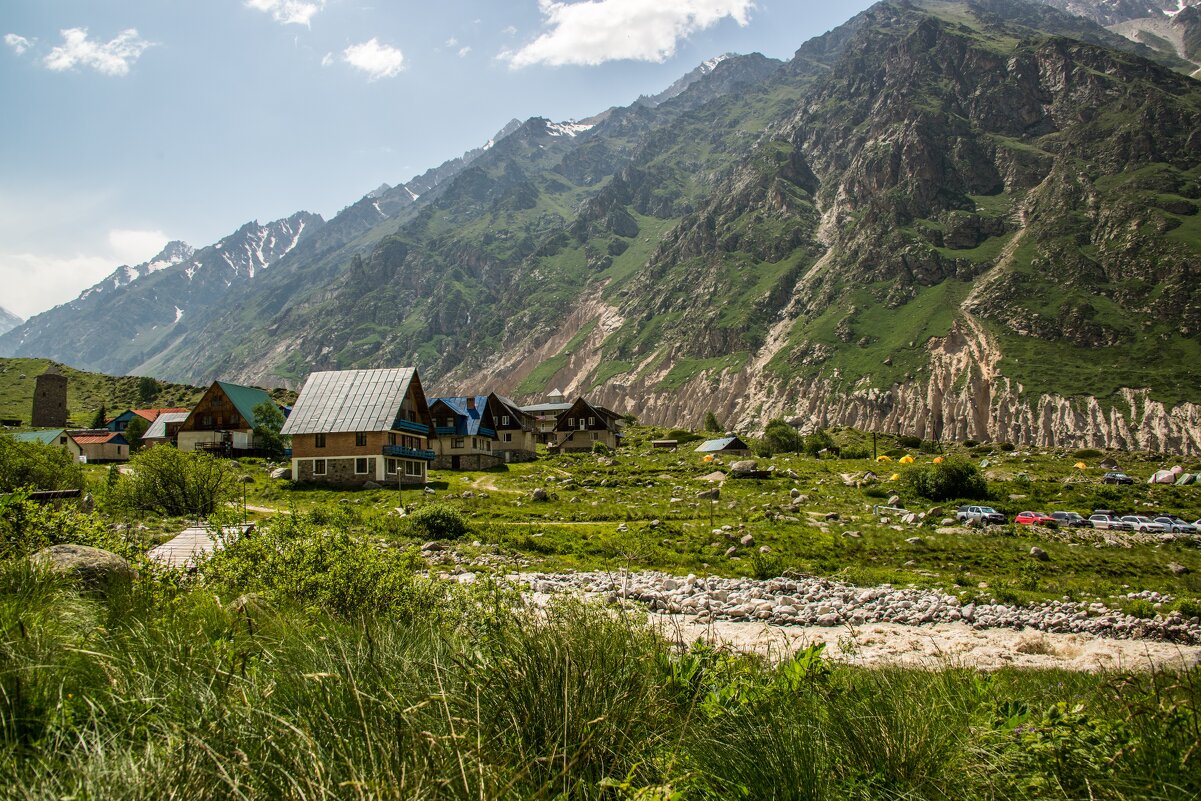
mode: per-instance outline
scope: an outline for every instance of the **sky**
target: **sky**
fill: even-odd
[[[804,41],[842,23],[871,3],[784,0],[4,0],[0,8],[0,90],[5,116],[0,139],[0,305],[25,318],[70,300],[120,265],[145,262],[174,238],[202,248],[254,219],[266,223],[305,209],[328,218],[382,183],[398,184],[485,142],[512,118],[580,119],[661,90],[708,58],[731,51],[788,59]]]

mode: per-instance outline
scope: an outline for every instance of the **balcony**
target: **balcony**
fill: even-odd
[[[481,426],[478,430],[480,436],[496,439],[497,435],[494,429]]]
[[[417,449],[396,445],[384,445],[382,448],[382,455],[390,457],[396,457],[431,461],[435,459],[436,455],[433,450]]]
[[[398,419],[393,422],[393,430],[402,431],[418,434],[424,436],[429,436],[429,427],[422,423]]]

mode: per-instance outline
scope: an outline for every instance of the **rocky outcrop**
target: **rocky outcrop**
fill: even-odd
[[[73,544],[59,544],[43,549],[30,557],[30,564],[76,581],[88,588],[103,591],[109,590],[123,583],[127,583],[136,577],[136,570],[123,558],[105,549]]]

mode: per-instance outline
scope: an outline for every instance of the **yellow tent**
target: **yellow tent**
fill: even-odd
[[[896,481],[900,479],[901,477],[899,473],[894,473],[889,477],[889,481]]]
[[[888,462],[892,461],[891,457],[885,455],[881,455],[877,457],[877,462]]]
[[[708,463],[712,462],[715,458],[711,455],[707,455],[703,457],[703,462]]]
[[[1073,466],[1077,469],[1084,470],[1088,469],[1087,463],[1082,462],[1078,462]]]
[[[939,457],[935,457],[933,461],[934,464],[939,464],[943,462],[944,461],[944,457],[940,456]]]
[[[913,464],[915,460],[912,456],[906,455],[899,460],[899,463],[904,464]]]

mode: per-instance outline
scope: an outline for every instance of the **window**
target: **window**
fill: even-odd
[[[591,435],[591,440],[594,441],[598,441],[600,437],[599,436],[599,432],[592,432]]]
[[[203,425],[207,426],[211,426],[213,424],[213,420],[212,415],[207,414],[203,416]]]
[[[503,435],[503,441],[508,443],[513,441],[511,432],[505,432]]]
[[[409,476],[422,476],[424,472],[423,464],[419,462],[408,461],[406,464],[406,474]]]
[[[224,405],[224,397],[220,395],[216,395],[212,398],[211,405],[215,407],[220,407]]]
[[[323,433],[318,433],[314,435],[314,448],[322,448],[326,447],[326,435]]]
[[[397,470],[397,459],[390,458],[386,460],[386,473],[390,475],[394,475]]]
[[[464,438],[456,438],[452,440],[452,448],[460,449],[464,447]]]
[[[355,465],[355,473],[360,475],[368,473],[368,464],[370,460],[366,458],[361,457],[354,459]]]
[[[505,415],[501,417],[501,426],[507,426],[510,424],[510,420],[509,416]]]
[[[472,449],[474,449],[478,450],[480,447],[479,442],[477,438],[473,437],[472,440]]]
[[[315,459],[313,462],[313,475],[326,475],[326,459]]]
[[[454,427],[454,420],[452,417],[448,417],[443,420],[444,427]]]
[[[388,433],[388,445],[397,445],[397,437],[395,433]]]
[[[579,418],[578,422],[579,424],[578,426],[579,430],[585,430],[587,421],[583,418]]]
[[[588,424],[591,428],[591,426],[595,426],[595,418],[593,417],[589,417],[588,420]]]
[[[489,451],[490,452],[492,448],[491,446],[492,446],[491,440],[484,440],[485,444],[485,450]]]
[[[365,447],[367,444],[367,436],[366,432],[356,432],[356,442],[355,440],[356,447]]]

